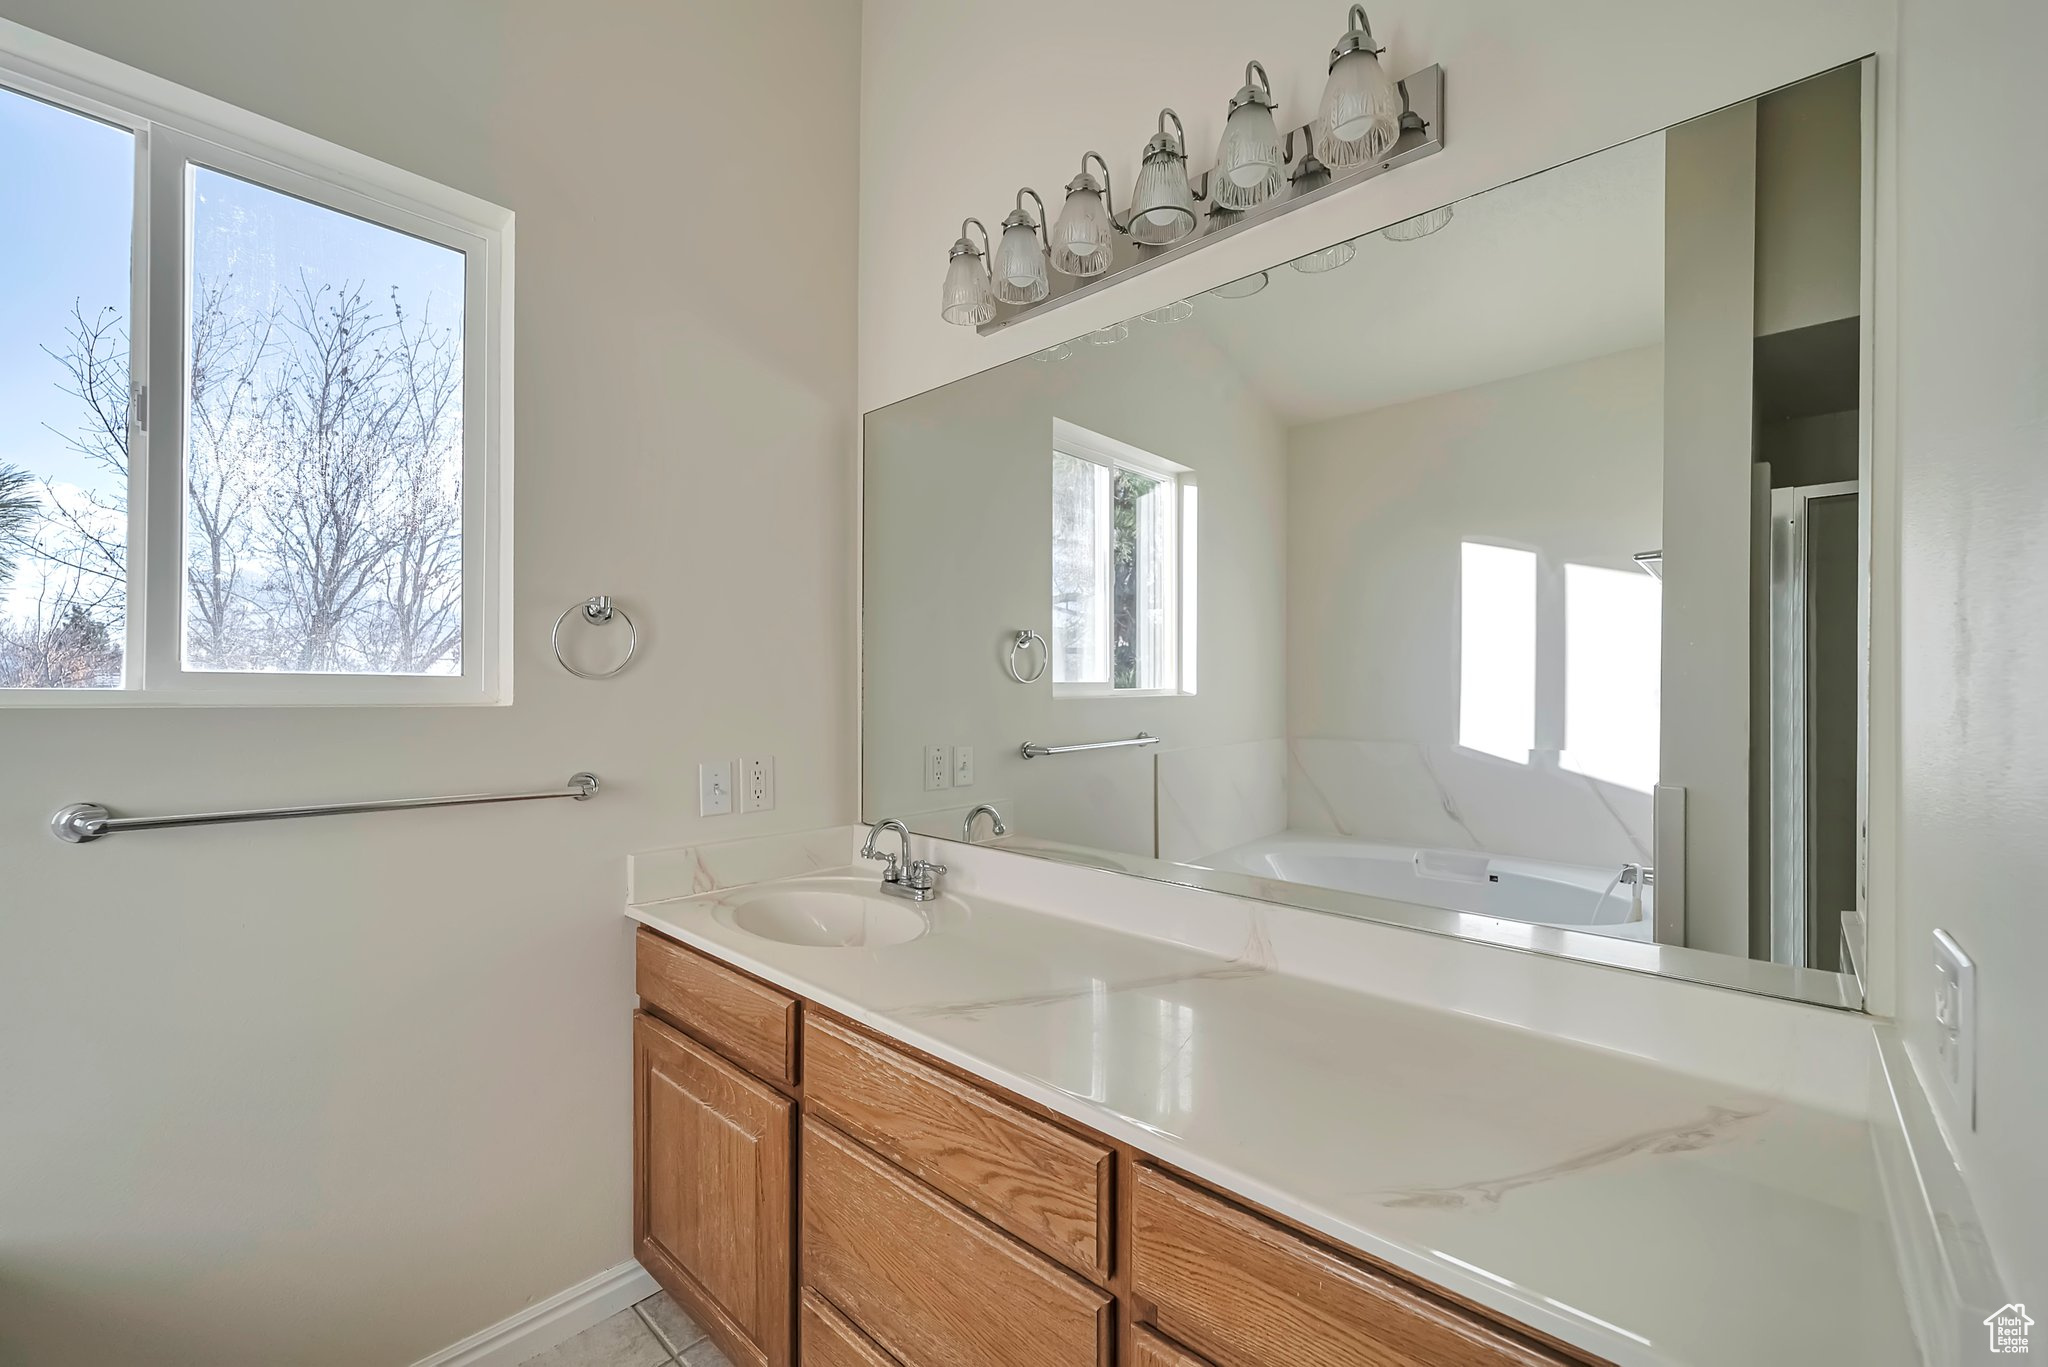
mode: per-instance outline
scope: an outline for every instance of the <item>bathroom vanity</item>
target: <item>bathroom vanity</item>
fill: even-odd
[[[638,933],[635,1038],[635,1247],[640,1259],[737,1362],[858,1367],[976,1363],[999,1367],[1199,1367],[1202,1363],[1545,1364],[1601,1361],[1310,1235],[1226,1190],[1190,1180],[1144,1151],[1092,1131],[645,928]]]
[[[1342,977],[1400,945],[1499,955],[1337,917],[1169,888],[1120,897],[1114,875],[1069,866],[1035,890],[1018,880],[1050,866],[999,850],[962,851],[948,888],[923,906],[886,898],[847,831],[812,839],[807,868],[749,872],[738,887],[694,870],[677,897],[636,872],[635,1255],[739,1363],[1255,1366],[1314,1363],[1812,1364],[1845,1341],[1862,1364],[1913,1363],[1866,1123],[1812,1098],[1802,1074],[1839,1072],[1863,1026],[1847,1014],[1759,1003],[1798,1022],[1755,1087],[1729,1085],[1543,1033],[1381,995]],[[1578,995],[1611,1018],[1629,1018],[1645,979],[1607,973]],[[1579,969],[1532,956],[1507,956],[1539,1000]]]

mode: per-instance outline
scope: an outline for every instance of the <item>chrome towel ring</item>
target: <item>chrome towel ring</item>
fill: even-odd
[[[1009,649],[1006,665],[1009,675],[1018,683],[1027,685],[1038,681],[1044,674],[1049,663],[1049,645],[1035,630],[1025,629],[1018,631]],[[1040,648],[1040,657],[1037,670],[1027,677],[1020,672],[1018,665],[1018,652],[1027,649],[1034,640]]]
[[[551,643],[558,662],[569,673],[583,679],[600,680],[612,678],[624,670],[631,662],[637,649],[637,628],[628,614],[614,606],[608,595],[598,595],[567,609],[558,617],[551,634]],[[560,637],[562,626],[579,607],[586,622],[600,626],[610,623],[615,616],[624,622],[629,632],[628,646],[624,659],[610,671],[589,673],[571,664],[563,655]]]

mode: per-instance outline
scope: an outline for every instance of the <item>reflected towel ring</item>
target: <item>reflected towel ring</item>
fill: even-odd
[[[577,677],[590,680],[604,680],[616,676],[630,664],[637,649],[637,628],[628,614],[613,605],[608,595],[599,595],[578,604],[573,604],[558,617],[551,634],[551,643],[558,662],[568,672]],[[615,616],[625,622],[629,632],[629,641],[625,656],[618,665],[609,671],[593,673],[582,670],[569,663],[563,655],[560,640],[561,628],[571,615],[580,608],[586,621],[594,625],[607,625]]]
[[[1016,682],[1027,685],[1038,681],[1044,674],[1049,663],[1049,645],[1034,629],[1019,630],[1009,649],[1007,667],[1009,674]],[[1028,677],[1020,673],[1018,666],[1018,653],[1027,648],[1035,640],[1041,649],[1041,656],[1037,670]]]

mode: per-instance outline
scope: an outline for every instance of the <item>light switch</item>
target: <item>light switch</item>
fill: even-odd
[[[700,816],[730,815],[733,809],[733,765],[730,759],[699,764]]]
[[[1976,1125],[1976,1086],[1975,1067],[1977,1012],[1974,962],[1948,932],[1938,929],[1933,932],[1935,977],[1934,1013],[1937,1043],[1937,1060],[1942,1081],[1955,1103],[1956,1113],[1971,1130]]]
[[[953,776],[953,786],[958,787],[971,786],[974,782],[974,747],[962,745],[954,747]]]

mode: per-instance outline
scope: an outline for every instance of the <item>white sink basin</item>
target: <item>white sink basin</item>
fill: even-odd
[[[842,885],[815,883],[808,886],[765,887],[742,894],[717,910],[718,919],[750,934],[783,944],[825,948],[878,948],[906,943],[926,935],[933,927],[932,909],[951,899],[919,904],[866,891],[848,880]]]

